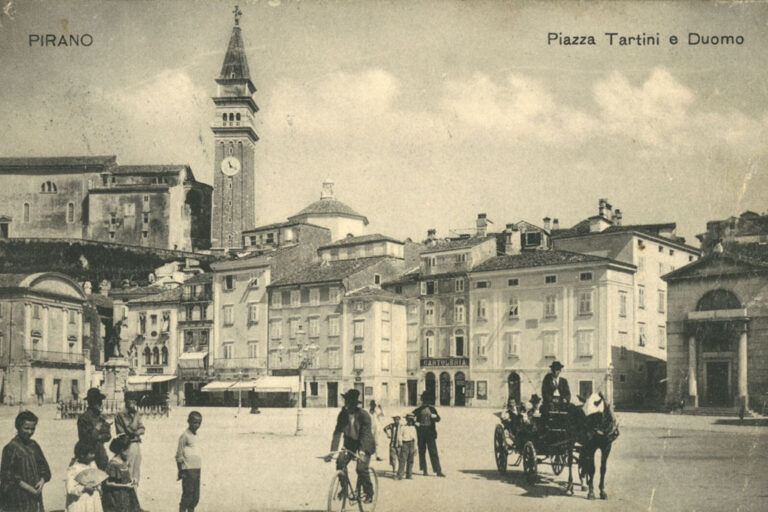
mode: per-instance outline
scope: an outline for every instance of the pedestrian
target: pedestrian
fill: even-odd
[[[384,435],[382,423],[384,416],[383,410],[379,403],[378,405],[374,399],[369,402],[369,414],[371,418],[372,430],[376,447],[376,460],[381,461],[384,459],[380,456],[383,452],[385,444],[385,435]]]
[[[44,393],[43,384],[42,380],[36,380],[35,385],[35,393],[37,400],[37,402],[38,406],[42,406],[44,402]]]
[[[412,479],[412,471],[414,460],[414,456],[416,449],[417,434],[416,427],[416,417],[413,413],[406,414],[406,424],[401,426],[398,433],[399,461],[397,479],[401,480],[405,472],[405,479]]]
[[[43,512],[43,487],[51,478],[50,468],[39,445],[31,439],[35,432],[38,421],[37,415],[29,411],[22,411],[16,416],[15,423],[17,434],[3,449],[0,461],[0,503],[4,512]]]
[[[141,512],[136,492],[127,461],[130,442],[125,436],[119,436],[112,440],[108,449],[115,455],[109,460],[106,470],[108,478],[104,484],[104,492],[102,502],[104,512]]]
[[[421,394],[421,405],[413,411],[416,421],[417,430],[420,468],[423,472],[424,476],[428,476],[428,472],[426,460],[426,452],[429,451],[430,460],[433,470],[438,477],[444,477],[441,467],[436,442],[437,436],[436,423],[440,421],[440,417],[437,412],[434,406],[430,405],[430,400],[431,394],[426,391]]]
[[[384,432],[389,440],[389,463],[392,468],[393,475],[396,475],[399,459],[399,450],[397,446],[398,432],[402,421],[400,416],[393,416],[393,422],[384,427]]]
[[[82,476],[85,471],[98,471],[95,463],[96,451],[94,446],[78,441],[74,449],[74,457],[67,471],[66,490],[66,512],[103,512],[101,490],[101,484],[94,481],[84,483],[78,480],[78,476]]]
[[[127,461],[130,469],[133,482],[138,487],[140,480],[141,452],[140,449],[141,437],[145,432],[145,428],[143,424],[141,416],[137,409],[137,404],[135,400],[129,399],[125,399],[125,409],[117,414],[115,418],[115,426],[116,434],[126,436],[130,443]]]
[[[107,397],[100,392],[98,388],[90,388],[86,395],[87,409],[78,418],[77,424],[78,432],[78,440],[95,447],[96,453],[95,462],[99,470],[106,471],[107,466],[109,459],[103,444],[111,439],[111,425],[101,413],[103,400]]]
[[[177,479],[182,481],[182,494],[179,507],[179,512],[193,512],[199,501],[200,491],[201,458],[197,449],[197,434],[203,419],[201,413],[193,411],[187,416],[188,428],[180,435],[176,456],[177,467],[178,471]]]

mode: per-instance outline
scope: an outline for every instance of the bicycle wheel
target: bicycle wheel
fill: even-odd
[[[363,492],[361,483],[358,478],[356,488],[356,494],[358,498],[358,507],[360,512],[374,512],[378,498],[379,493],[378,480],[375,470],[369,467],[368,469],[368,473],[373,489],[373,493],[372,501],[368,503],[365,502],[365,493]]]
[[[355,506],[354,502],[348,498],[351,490],[351,485],[347,482],[343,471],[337,471],[332,478],[329,491],[327,506],[327,512],[345,512],[354,510]]]

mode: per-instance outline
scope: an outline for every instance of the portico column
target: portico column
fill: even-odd
[[[696,342],[695,335],[691,334],[688,340],[688,351],[689,355],[688,374],[688,403],[694,407],[698,407],[697,386],[697,365]]]
[[[748,356],[747,351],[747,326],[743,325],[739,334],[738,357],[738,383],[739,405],[741,407],[746,407],[748,403],[747,398],[748,394],[747,375]]]

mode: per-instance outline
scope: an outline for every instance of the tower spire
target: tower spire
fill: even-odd
[[[225,56],[219,79],[250,79],[248,65],[243,41],[239,24],[239,19],[242,14],[237,5],[233,11],[234,17],[234,24],[228,47]]]
[[[233,10],[235,26],[239,26],[239,19],[241,15],[242,17],[243,12],[239,10],[239,6],[235,4],[234,10]]]

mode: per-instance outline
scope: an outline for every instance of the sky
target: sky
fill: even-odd
[[[431,227],[444,237],[453,230],[472,229],[478,212],[486,213],[497,229],[521,219],[541,225],[547,215],[566,227],[597,213],[598,199],[605,198],[623,212],[624,224],[672,222],[693,245],[707,222],[750,210],[765,213],[768,204],[768,2],[654,2],[380,1],[239,0],[242,31],[257,102],[256,209],[258,225],[283,220],[319,197],[323,179],[333,179],[337,198],[370,218],[369,232],[422,240]],[[232,28],[234,1],[0,1],[0,156],[116,155],[120,164],[188,163],[199,180],[212,184],[214,106],[211,100]],[[88,47],[44,47],[28,41],[31,34],[90,34],[94,42]],[[659,35],[659,46],[611,46],[605,33]],[[743,36],[741,45],[688,44],[688,34]],[[595,37],[595,46],[548,44],[548,33]]]

